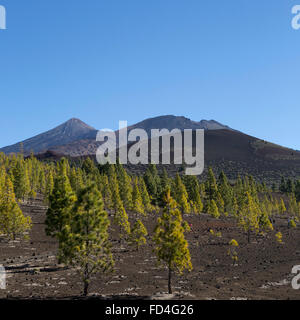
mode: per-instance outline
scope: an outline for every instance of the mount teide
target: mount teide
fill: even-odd
[[[10,146],[5,147],[0,150],[6,154],[19,152],[22,142],[25,155],[32,151],[36,154],[45,152],[49,150],[74,157],[95,154],[98,144],[96,141],[97,130],[79,119],[73,118],[53,129],[26,140],[22,141]],[[150,137],[150,129],[161,129],[165,128],[169,130],[176,128],[181,130],[188,129],[195,129],[216,130],[225,129],[232,130],[232,129],[213,120],[202,120],[198,122],[182,117],[168,115],[147,119],[134,125],[129,126],[128,131],[137,128],[146,130]]]
[[[208,120],[195,121],[182,117],[167,115],[144,120],[134,125],[129,126],[128,130],[139,128],[146,130],[149,136],[151,129],[161,129],[165,128],[170,130],[177,128],[182,130],[187,129],[205,129],[205,167],[213,166],[216,171],[224,170],[229,176],[234,178],[239,174],[249,173],[258,178],[267,178],[271,181],[278,181],[282,175],[296,178],[300,176],[300,152],[267,142],[235,130],[214,120],[206,121]],[[94,156],[99,145],[96,139],[97,130],[91,127],[80,120],[74,118],[53,129],[22,142],[25,156],[32,151],[42,159],[49,157],[54,154],[59,155],[65,155],[70,157]],[[16,153],[20,151],[20,142],[13,145],[2,148],[1,151],[7,154],[12,153]]]
[[[38,153],[44,152],[51,149],[55,149],[56,147],[68,144],[78,140],[87,139],[95,140],[97,132],[97,130],[91,127],[80,120],[75,118],[73,118],[53,129],[38,135],[29,139],[23,141],[10,146],[5,147],[0,150],[1,151],[7,154],[12,153],[16,153],[20,151],[21,143],[23,144],[23,148],[25,155],[31,152]]]

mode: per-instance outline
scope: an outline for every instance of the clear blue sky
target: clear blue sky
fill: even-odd
[[[167,114],[183,115],[194,120],[214,119],[252,135],[300,150],[300,80],[300,31],[291,29],[292,5],[300,4],[300,0],[87,0],[0,0],[7,10],[7,30],[0,30],[0,105],[1,111],[0,146],[5,146],[30,137],[53,127],[73,117],[77,117],[97,128],[116,128],[119,120],[127,120],[131,124],[149,117]]]

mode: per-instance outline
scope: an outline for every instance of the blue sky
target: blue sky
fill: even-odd
[[[183,115],[194,120],[214,119],[249,134],[300,150],[299,130],[300,116],[300,31],[291,29],[291,10],[300,0],[116,0],[0,0],[7,10],[7,30],[0,30],[0,105],[1,111],[0,146],[8,145],[50,129],[74,116],[97,128],[116,128],[119,120],[127,120],[131,124],[149,117],[167,114]]]

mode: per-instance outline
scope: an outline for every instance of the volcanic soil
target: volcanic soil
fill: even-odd
[[[100,274],[94,276],[91,282],[89,290],[89,296],[101,299],[162,299],[166,298],[183,299],[252,299],[300,299],[300,290],[294,290],[291,285],[293,266],[300,265],[300,228],[288,229],[287,220],[275,216],[274,231],[265,235],[252,235],[251,244],[247,244],[247,236],[236,224],[233,219],[227,218],[216,220],[207,215],[184,215],[184,219],[191,225],[191,231],[186,235],[192,259],[193,270],[173,277],[173,296],[167,296],[167,270],[158,266],[151,239],[158,214],[150,214],[142,219],[149,233],[148,244],[137,251],[124,242],[120,242],[116,230],[111,230],[111,239],[115,264],[114,272],[106,275]],[[24,214],[31,216],[33,223],[29,241],[19,240],[7,242],[4,238],[0,239],[0,265],[4,266],[7,273],[6,290],[0,290],[0,299],[81,299],[82,289],[82,282],[76,269],[66,267],[57,263],[56,257],[58,246],[57,241],[45,235],[44,226],[46,209],[40,197],[32,202],[21,206]],[[230,239],[236,239],[240,245],[237,249],[239,262],[234,266],[231,259],[228,255],[229,243]],[[283,244],[276,242],[275,234],[280,231],[283,236]],[[210,229],[221,233],[221,237],[211,236]]]

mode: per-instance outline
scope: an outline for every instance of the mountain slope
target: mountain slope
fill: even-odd
[[[137,128],[141,128],[147,131],[149,138],[151,135],[151,129],[161,129],[165,128],[169,130],[176,128],[181,130],[188,129],[205,129],[205,168],[212,166],[218,173],[221,169],[230,177],[234,178],[239,174],[249,173],[259,179],[266,178],[272,181],[278,181],[282,175],[290,177],[300,177],[300,152],[264,141],[232,129],[213,120],[193,121],[184,117],[178,117],[169,115],[144,120],[127,128],[129,130]],[[57,159],[63,155],[75,158],[86,156],[95,156],[97,148],[101,143],[96,141],[97,130],[87,125],[78,119],[72,119],[51,130],[23,142],[24,148],[27,154],[32,150],[39,155],[39,159]],[[0,151],[7,153],[16,152],[20,151],[20,143],[15,145],[3,148]],[[131,166],[132,172],[137,172],[144,170],[138,166]],[[174,168],[170,170],[178,170]]]
[[[150,118],[128,127],[128,131],[129,130],[137,128],[145,129],[149,136],[152,129],[161,129],[165,128],[166,129],[171,130],[176,128],[182,130],[187,129],[191,129],[218,130],[225,129],[232,130],[231,128],[220,123],[214,120],[202,120],[198,122],[194,121],[182,116],[167,115],[158,117]]]
[[[77,118],[73,118],[53,129],[48,131],[26,140],[22,142],[25,155],[32,151],[35,153],[46,151],[52,147],[62,146],[82,139],[95,139],[97,131]],[[13,145],[2,148],[0,151],[7,154],[12,153],[16,153],[20,151],[20,142]]]

